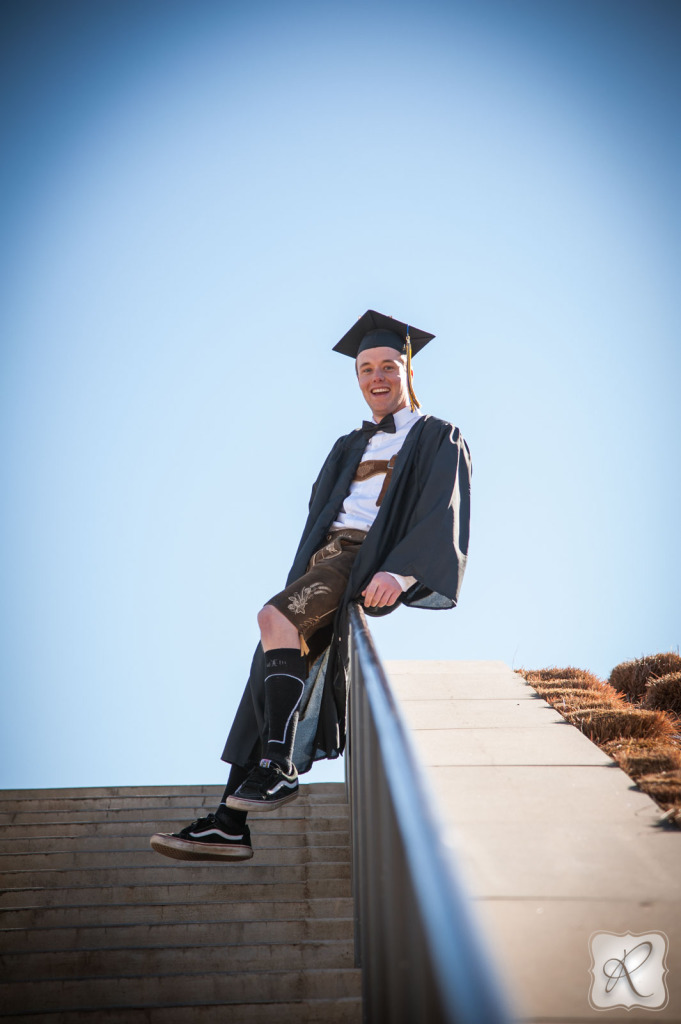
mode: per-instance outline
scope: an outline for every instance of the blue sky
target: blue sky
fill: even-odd
[[[283,583],[302,528],[311,484],[331,443],[366,415],[350,361],[330,352],[333,344],[368,306],[393,314],[438,335],[415,362],[415,387],[425,409],[460,425],[474,459],[472,548],[459,608],[449,613],[400,610],[372,628],[386,658],[502,659],[515,667],[574,664],[606,676],[617,662],[679,645],[679,303],[681,7],[673,0],[443,3],[81,2],[3,4],[0,305],[1,559],[3,721],[1,785],[12,787],[220,782],[226,773],[218,758],[257,642],[256,611]],[[311,779],[340,778],[338,764],[317,766]]]

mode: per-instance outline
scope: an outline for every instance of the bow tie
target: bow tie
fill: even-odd
[[[363,434],[369,438],[379,431],[383,431],[389,433],[395,433],[396,429],[393,414],[388,414],[378,423],[371,421],[363,421],[361,430]]]

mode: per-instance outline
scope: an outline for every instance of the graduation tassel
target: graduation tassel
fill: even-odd
[[[409,328],[407,328],[406,341],[407,367],[407,383],[410,402],[410,408],[413,413],[416,408],[420,408],[421,404],[415,394],[412,383],[412,379],[411,358],[412,354]]]

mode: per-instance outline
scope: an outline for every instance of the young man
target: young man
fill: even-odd
[[[412,607],[450,608],[456,605],[467,559],[469,528],[471,463],[467,444],[452,424],[421,413],[412,385],[411,358],[435,336],[369,309],[333,349],[354,358],[358,384],[374,418],[336,441],[312,489],[308,518],[285,589],[268,600],[257,616],[261,634],[246,687],[221,758],[233,766],[219,809],[176,833],[153,835],[151,845],[158,852],[177,859],[216,860],[251,858],[252,848],[246,818],[248,810],[271,810],[298,796],[298,778],[316,759],[337,757],[344,750],[347,689],[347,624],[349,602],[362,600],[368,614],[387,614],[400,602]]]

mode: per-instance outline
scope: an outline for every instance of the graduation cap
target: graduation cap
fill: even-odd
[[[411,409],[420,408],[420,404],[413,391],[411,379],[411,358],[429,343],[435,336],[374,310],[367,310],[332,349],[354,359],[366,349],[381,347],[389,347],[407,356],[407,382]]]

